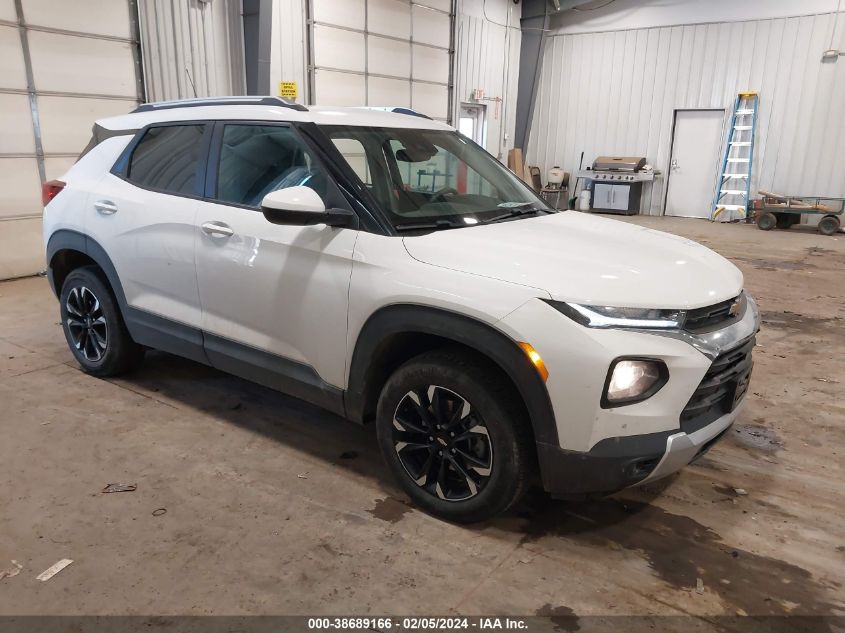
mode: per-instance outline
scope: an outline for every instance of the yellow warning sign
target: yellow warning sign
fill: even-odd
[[[293,81],[279,81],[279,96],[289,99],[295,100],[298,96],[298,87],[297,82]]]

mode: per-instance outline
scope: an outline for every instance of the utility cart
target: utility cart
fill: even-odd
[[[819,220],[817,228],[819,232],[825,235],[832,235],[837,232],[840,226],[840,217],[845,209],[845,198],[837,198],[810,196],[784,196],[764,191],[759,191],[762,196],[762,208],[758,208],[756,223],[761,230],[782,229],[788,229],[793,225],[799,223],[802,215],[808,214],[824,216]]]

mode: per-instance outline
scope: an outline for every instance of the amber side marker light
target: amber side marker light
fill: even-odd
[[[519,345],[525,353],[530,361],[535,367],[544,382],[548,380],[549,373],[540,354],[533,347],[533,346],[526,342],[518,342]]]

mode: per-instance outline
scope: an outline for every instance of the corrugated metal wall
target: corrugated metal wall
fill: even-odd
[[[457,106],[462,102],[472,102],[471,94],[474,89],[483,89],[487,100],[480,102],[486,105],[487,137],[486,150],[503,160],[513,145],[513,134],[515,126],[517,83],[521,37],[519,26],[520,7],[509,0],[488,1],[486,8],[489,12],[486,18],[482,3],[478,0],[460,0],[457,7],[456,26],[455,97]],[[497,97],[502,99],[497,108],[496,102],[491,100]]]
[[[755,90],[761,93],[752,190],[767,189],[795,194],[845,196],[845,59],[822,64],[821,53],[829,47],[836,13],[809,16],[741,22],[703,24],[549,37],[544,53],[542,74],[528,145],[527,160],[545,170],[556,164],[571,172],[577,169],[581,150],[585,152],[585,165],[589,165],[596,155],[643,155],[658,169],[668,172],[674,109],[717,108],[731,109],[738,90]],[[662,214],[665,182],[660,179],[643,190],[643,213]],[[844,15],[840,15],[834,48],[845,49]]]
[[[270,94],[278,94],[278,81],[297,81],[299,95],[297,101],[301,103],[310,103],[310,97],[307,93],[306,48],[306,19],[305,0],[272,0],[273,21],[271,43],[271,86],[266,87]]]
[[[151,101],[208,96],[245,94],[245,81],[240,3],[235,0],[139,0],[140,25],[144,74],[147,101]]]

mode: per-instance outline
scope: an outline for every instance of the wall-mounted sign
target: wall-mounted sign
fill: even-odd
[[[294,100],[298,98],[298,87],[297,82],[293,81],[280,81],[278,91],[279,89],[279,96],[288,99]]]

